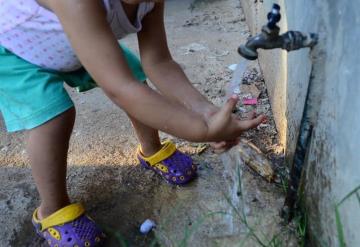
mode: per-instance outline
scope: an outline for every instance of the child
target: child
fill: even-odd
[[[112,101],[127,112],[134,126],[140,145],[138,156],[141,164],[159,174],[171,183],[180,185],[189,182],[197,172],[190,157],[178,151],[172,142],[159,143],[158,129],[189,141],[202,142],[207,141],[218,142],[215,147],[225,149],[231,147],[242,132],[259,124],[265,120],[264,116],[241,122],[231,113],[238,99],[233,97],[220,109],[208,102],[191,84],[179,66],[172,59],[167,44],[163,19],[164,5],[163,1],[127,0],[104,0],[100,1],[78,0],[0,0],[0,106],[8,131],[30,130],[27,147],[33,174],[41,199],[41,206],[33,213],[33,223],[38,234],[47,240],[50,246],[94,246],[103,242],[104,235],[96,225],[84,212],[84,208],[79,204],[70,204],[66,189],[66,163],[69,140],[75,119],[75,110],[72,102],[63,86],[63,82],[82,91],[90,89],[98,85]],[[138,33],[142,67],[135,56],[125,46],[120,48],[117,41],[130,33]],[[154,91],[144,83],[146,78],[142,68],[160,92]]]

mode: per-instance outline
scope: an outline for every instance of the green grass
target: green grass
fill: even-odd
[[[118,246],[121,247],[128,247],[128,244],[126,240],[119,231],[116,230],[107,226],[101,226],[101,227],[107,235],[114,237],[118,243]]]
[[[360,195],[357,191],[356,194],[356,196],[359,203],[359,207],[360,205]]]
[[[221,212],[223,211],[215,212],[210,212],[198,218],[192,226],[184,228],[184,235],[182,239],[178,244],[174,244],[173,246],[180,247],[187,247],[192,236],[197,232],[207,219],[209,219],[215,216],[222,215],[226,216],[231,215],[237,218],[246,228],[248,232],[237,246],[241,247],[246,246],[246,242],[251,238],[256,241],[259,246],[264,247],[285,247],[287,244],[282,242],[281,237],[282,232],[278,233],[271,237],[261,236],[257,233],[257,229],[250,225],[243,207],[239,208],[231,202],[230,196],[223,194],[224,198],[232,209],[234,213]],[[353,196],[355,196],[360,206],[360,185],[346,195],[340,202],[335,205],[335,218],[338,237],[339,245],[341,247],[347,247],[344,232],[344,227],[341,220],[340,207],[346,201]],[[298,237],[300,247],[304,247],[306,244],[306,237],[308,221],[307,214],[305,213],[300,214],[294,219],[296,228],[296,234]],[[237,170],[238,184],[238,195],[242,201],[244,199],[244,192],[242,186],[240,166]],[[287,180],[281,180],[283,188],[287,188]]]
[[[335,219],[338,237],[339,245],[341,247],[345,247],[347,246],[346,241],[344,234],[344,228],[343,224],[341,220],[340,208],[342,204],[348,200],[350,198],[355,195],[360,205],[360,198],[359,193],[358,193],[360,189],[360,185],[359,185],[345,196],[342,200],[335,205]]]
[[[351,197],[355,194],[358,194],[358,192],[360,189],[360,185],[358,186],[346,195],[337,205],[338,206],[340,206],[342,204]]]
[[[346,245],[344,233],[344,229],[343,224],[342,224],[340,215],[339,208],[337,205],[335,208],[335,214],[336,226],[338,235],[339,245],[341,247],[346,247]]]
[[[238,219],[241,224],[246,228],[246,234],[242,240],[238,243],[238,247],[247,246],[246,243],[251,237],[260,247],[280,247],[284,246],[281,241],[280,237],[283,232],[278,233],[271,237],[262,236],[258,233],[256,228],[250,225],[244,208],[241,204],[239,209],[230,199],[230,196],[223,193],[224,198],[231,208],[233,212],[226,212],[222,211],[214,212],[209,212],[197,218],[193,224],[184,228],[183,238],[176,243],[176,241],[172,241],[172,246],[181,247],[186,247],[190,245],[190,240],[199,229],[204,225],[205,221],[213,217],[218,216],[228,216],[230,215]],[[239,166],[237,169],[237,193],[241,201],[245,200],[244,197],[244,192],[242,186],[241,175],[241,171]],[[164,226],[156,230],[157,232],[161,234],[161,229],[165,229]],[[158,244],[160,241],[154,240],[154,244],[157,241]],[[170,236],[165,236],[168,238]]]
[[[306,212],[300,214],[294,219],[296,227],[296,231],[298,238],[299,245],[300,247],[304,247],[306,243],[306,239],[307,227],[308,221]]]
[[[260,236],[256,231],[256,230],[257,229],[250,225],[249,221],[248,221],[244,206],[242,206],[240,210],[235,206],[227,195],[223,194],[224,197],[235,213],[235,214],[242,224],[247,228],[248,232],[243,241],[239,243],[239,246],[243,246],[249,237],[255,240],[259,246],[264,247],[280,247],[284,246],[280,237],[284,232],[281,232],[271,237],[264,236]],[[238,189],[237,187],[238,195],[242,201],[245,201],[241,178],[241,169],[239,165],[237,168]],[[282,180],[282,184],[287,186],[286,180]]]
[[[231,215],[237,219],[246,228],[247,232],[243,239],[238,244],[239,247],[247,246],[247,241],[250,239],[254,240],[260,247],[285,247],[287,244],[282,242],[281,235],[287,231],[287,229],[270,237],[261,235],[256,228],[249,223],[244,207],[240,204],[240,209],[238,206],[234,205],[229,196],[224,193],[223,196],[226,201],[232,209],[232,212],[216,211],[218,212],[208,212],[197,218],[191,226],[184,227],[183,236],[180,240],[176,241],[172,240],[170,235],[166,235],[166,239],[172,244],[169,246],[180,247],[186,247],[191,245],[190,242],[191,239],[206,221],[214,217]],[[347,247],[344,231],[344,226],[341,219],[340,208],[346,201],[353,197],[358,201],[360,207],[360,185],[350,192],[335,205],[335,220],[339,245],[341,247]],[[300,214],[299,211],[294,220],[297,235],[300,247],[304,247],[306,244],[306,237],[308,222],[307,213]],[[164,222],[161,223],[156,230],[155,239],[151,242],[150,247],[163,246],[160,240],[156,235],[164,235],[164,231],[172,221],[171,220],[182,206],[178,203],[169,214],[168,216],[164,217]],[[119,247],[127,247],[128,243],[120,233],[104,226],[104,231],[115,237],[119,244]],[[237,187],[238,195],[243,202],[244,199],[244,193],[241,178],[241,168],[238,166],[237,173]],[[285,182],[281,184],[288,184]]]
[[[244,206],[240,205],[240,208],[233,204],[230,198],[230,196],[223,193],[223,197],[232,209],[232,213],[220,211],[216,212],[209,212],[200,217],[196,219],[194,225],[193,223],[191,227],[187,226],[184,229],[183,237],[177,244],[176,241],[172,241],[172,246],[181,247],[185,247],[189,246],[190,240],[193,236],[200,228],[204,223],[207,220],[215,216],[227,216],[231,215],[237,219],[247,229],[247,233],[244,237],[238,244],[239,247],[246,246],[246,242],[251,238],[261,247],[285,247],[287,243],[282,243],[281,236],[284,232],[283,231],[273,236],[260,236],[255,227],[251,226],[247,218]],[[237,194],[240,198],[241,202],[245,200],[244,195],[244,191],[242,186],[240,165],[237,169]],[[298,231],[298,235],[300,235],[303,242],[304,242],[306,227],[306,220],[301,220],[303,221],[299,221]],[[164,226],[159,229],[155,230],[161,234],[161,229],[164,229]],[[286,180],[281,180],[284,181],[283,185],[287,186]],[[160,241],[154,239],[154,243],[159,243]],[[170,237],[166,236],[168,238]]]
[[[283,177],[279,178],[281,179],[281,187],[284,194],[286,195],[288,190],[288,179]]]
[[[267,246],[270,247],[280,247],[284,246],[282,244],[281,238],[280,240],[278,235],[275,235],[270,241]]]

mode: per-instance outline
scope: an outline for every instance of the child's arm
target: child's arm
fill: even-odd
[[[105,12],[100,1],[78,0],[43,0],[51,10],[53,10],[59,18],[67,34],[76,53],[84,66],[112,100],[114,102],[125,110],[132,116],[147,125],[179,137],[192,141],[214,141],[231,139],[241,134],[241,132],[258,124],[259,121],[243,122],[237,120],[231,116],[231,111],[236,101],[235,99],[230,100],[223,108],[210,119],[205,119],[200,115],[190,111],[181,105],[168,100],[148,87],[140,84],[134,79],[128,67],[116,40],[107,22]]]
[[[164,95],[171,100],[179,102],[190,109],[201,114],[206,117],[209,117],[220,109],[209,102],[191,83],[188,79],[180,66],[173,60],[167,44],[166,33],[164,25],[164,3],[157,3],[153,11],[144,18],[142,31],[138,33],[139,46],[143,68],[150,79],[161,92]],[[235,138],[226,142],[214,143],[212,145],[216,150],[223,151],[237,144],[238,141]],[[264,116],[259,116],[260,119],[264,119]]]
[[[164,25],[164,3],[157,3],[153,11],[146,16],[143,21],[143,28],[138,34],[139,45],[142,64],[147,75],[150,79],[160,91],[164,95],[171,100],[176,101],[197,112],[205,115],[213,113],[217,111],[217,108],[213,105],[195,88],[193,86],[186,76],[181,67],[173,60],[169,50],[166,37],[166,33]]]

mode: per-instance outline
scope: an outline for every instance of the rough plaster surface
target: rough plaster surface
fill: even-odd
[[[275,50],[259,50],[259,61],[265,80],[267,86],[276,124],[279,134],[281,143],[285,146],[287,159],[289,162],[292,158],[295,150],[295,144],[298,136],[308,85],[311,67],[311,62],[309,58],[309,48],[288,53],[280,49]],[[281,29],[281,33],[291,30],[295,30],[307,32],[314,32],[312,24],[308,18],[304,18],[303,6],[305,1],[252,1],[244,0],[241,1],[248,24],[253,35],[255,35],[261,32],[261,27],[267,23],[266,15],[271,9],[273,3],[278,3],[281,7],[281,12],[282,18],[278,25]],[[306,12],[306,16],[312,11],[310,7]]]
[[[360,185],[360,169],[359,162],[360,154],[358,150],[360,132],[358,125],[359,117],[355,114],[350,114],[360,109],[360,101],[357,95],[360,89],[357,79],[360,74],[359,44],[357,40],[360,34],[360,19],[357,13],[360,9],[359,1],[335,1],[329,0],[325,2],[315,1],[315,7],[319,14],[317,26],[323,38],[323,43],[318,47],[314,66],[315,72],[312,83],[321,85],[318,95],[321,99],[320,104],[314,101],[314,105],[318,105],[318,117],[316,121],[309,154],[306,191],[308,202],[307,206],[309,211],[313,213],[312,221],[319,227],[314,229],[314,239],[320,244],[324,243],[330,246],[338,246],[339,237],[336,230],[334,204],[339,203],[347,194]],[[340,214],[347,246],[360,246],[360,237],[358,233],[360,226],[360,203],[356,198],[355,194],[340,206]]]
[[[358,37],[360,36],[360,18],[358,14],[360,7],[359,1],[355,0],[347,1],[313,1],[304,0],[296,1],[279,2],[283,9],[282,14],[287,24],[288,29],[298,29],[302,31],[315,32],[320,33],[320,42],[315,48],[312,54],[313,69],[311,83],[311,97],[309,110],[314,126],[307,161],[304,179],[305,185],[305,206],[309,219],[311,246],[339,246],[339,237],[336,227],[334,205],[342,200],[347,194],[360,185],[360,172],[358,147],[360,134],[358,125],[359,119],[358,114],[353,114],[360,109],[360,101],[358,96],[359,88],[358,78],[360,73],[360,69]],[[291,158],[296,142],[309,79],[310,67],[309,52],[304,50],[287,54],[287,66],[279,70],[270,68],[268,59],[280,62],[279,57],[265,51],[261,53],[260,62],[269,90],[273,109],[278,128],[281,133],[286,133],[287,156]],[[360,225],[360,205],[355,194],[340,206],[340,214],[347,246],[360,246],[360,236],[358,232]],[[260,25],[264,23],[264,17],[260,16],[266,13],[271,6],[270,2],[242,0],[242,4],[251,30],[257,32]],[[282,89],[277,93],[286,98],[285,105],[279,106],[275,99],[280,96],[270,93],[276,89]],[[270,79],[281,74],[287,69],[286,87],[282,87],[284,82]],[[277,123],[287,122],[284,129]]]

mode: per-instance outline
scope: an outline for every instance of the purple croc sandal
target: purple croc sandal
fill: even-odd
[[[175,144],[170,141],[165,141],[163,145],[162,149],[150,157],[143,157],[140,147],[138,148],[137,155],[141,165],[147,169],[151,169],[152,170],[163,177],[167,181],[172,184],[178,185],[182,185],[186,184],[192,180],[196,175],[197,167],[193,163],[191,157],[177,150]]]
[[[36,209],[33,215],[32,221],[38,235],[46,240],[50,247],[86,247],[101,246],[103,243],[106,235],[98,228],[93,220],[86,216],[84,207],[80,204],[72,204],[59,210],[41,221],[37,219],[37,213],[38,209]]]

